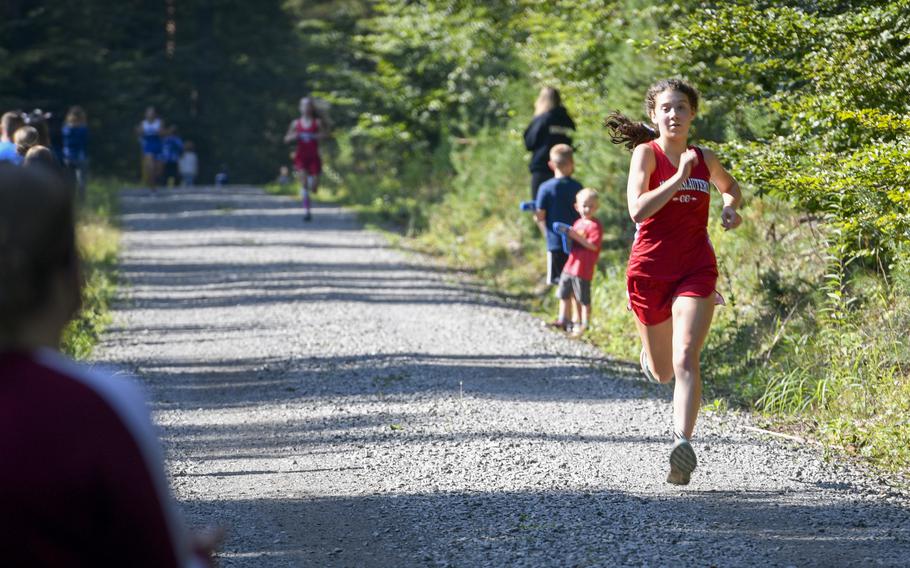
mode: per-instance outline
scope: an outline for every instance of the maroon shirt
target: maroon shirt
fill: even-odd
[[[188,566],[193,562],[185,542],[186,534],[175,513],[163,473],[160,447],[140,392],[127,378],[104,375],[87,369],[48,349],[31,352],[13,351],[0,352],[0,547],[5,565],[37,567],[99,567],[103,566],[164,567]]]
[[[699,158],[698,163],[692,167],[690,176],[676,192],[672,199],[653,215],[639,224],[629,260],[627,274],[631,276],[643,276],[666,281],[674,281],[706,269],[716,270],[716,258],[708,236],[707,227],[710,199],[710,174],[700,148],[690,147],[695,149]],[[671,178],[677,171],[655,140],[648,143],[655,153],[656,166],[649,179],[649,191],[655,189]]]

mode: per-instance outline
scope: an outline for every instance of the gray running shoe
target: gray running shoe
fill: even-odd
[[[648,366],[647,361],[647,356],[644,346],[641,351],[640,358],[640,363],[642,372],[648,382],[656,384],[660,384],[660,382],[651,372]]]
[[[676,485],[686,485],[690,483],[691,474],[697,466],[697,459],[694,450],[689,442],[686,438],[680,437],[674,443],[670,456],[670,471],[667,478],[667,482]]]

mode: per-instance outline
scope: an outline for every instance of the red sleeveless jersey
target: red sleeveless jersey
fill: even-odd
[[[674,281],[706,269],[713,269],[716,273],[716,257],[708,236],[707,227],[710,199],[710,173],[705,163],[703,154],[699,148],[690,145],[698,154],[698,162],[692,169],[689,177],[676,192],[671,200],[657,212],[638,225],[628,264],[627,272],[628,276],[642,276],[659,280]],[[677,171],[655,140],[649,143],[655,154],[656,166],[649,179],[649,191],[655,189],[672,177]]]
[[[319,125],[317,119],[313,118],[308,126],[305,128],[301,119],[297,119],[295,125],[295,129],[297,136],[297,147],[296,152],[298,156],[307,157],[318,155],[318,141],[314,136],[319,133]]]

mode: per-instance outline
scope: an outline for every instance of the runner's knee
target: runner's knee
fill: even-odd
[[[688,347],[674,351],[673,362],[673,367],[676,371],[677,375],[688,374],[692,373],[699,366],[699,354],[697,350]]]

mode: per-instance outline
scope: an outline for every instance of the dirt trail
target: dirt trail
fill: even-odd
[[[318,207],[313,223],[303,224],[295,202],[250,188],[166,192],[158,196],[127,192],[124,197],[123,297],[95,359],[133,372],[146,385],[163,434],[173,488],[192,524],[222,524],[230,529],[220,557],[222,566],[843,566],[910,565],[910,518],[907,500],[847,465],[824,462],[819,451],[757,436],[743,429],[746,418],[704,416],[694,445],[701,461],[690,486],[680,489],[664,483],[670,442],[669,389],[638,383],[630,366],[612,363],[588,347],[543,329],[534,318],[418,259],[387,247],[382,236],[363,230],[348,213],[334,207]]]

